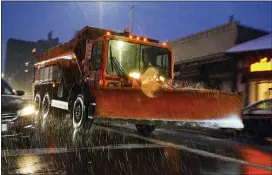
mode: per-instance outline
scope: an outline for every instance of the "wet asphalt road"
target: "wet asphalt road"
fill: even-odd
[[[128,175],[133,174],[137,175],[170,174],[168,175],[182,174],[187,175],[191,174],[195,175],[202,174],[272,174],[272,144],[255,142],[236,139],[236,140],[220,137],[215,138],[208,135],[201,134],[194,132],[187,132],[175,129],[165,128],[160,128],[147,137],[140,135],[136,130],[133,125],[102,125],[96,124],[87,132],[76,132],[71,129],[71,120],[50,119],[40,125],[35,131],[35,135],[31,140],[25,139],[23,140],[2,138],[1,173],[4,174],[76,174],[80,175],[91,174],[99,175],[108,174],[123,174]]]

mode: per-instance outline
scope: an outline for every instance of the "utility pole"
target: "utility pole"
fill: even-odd
[[[133,30],[134,18],[134,5],[132,5],[130,9],[130,31],[132,34]]]

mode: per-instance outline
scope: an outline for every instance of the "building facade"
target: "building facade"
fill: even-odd
[[[237,91],[244,94],[244,101],[246,105],[251,104],[257,101],[272,98],[272,33],[266,36],[241,44],[236,46],[230,49],[230,50],[226,52],[237,59]]]
[[[58,38],[52,38],[52,32],[50,32],[49,31],[47,40],[39,40],[36,42],[20,40],[12,38],[10,38],[7,42],[6,59],[5,64],[5,68],[4,77],[11,85],[14,89],[19,90],[23,90],[25,91],[27,95],[31,95],[32,91],[33,75],[33,67],[35,60],[34,52],[41,52],[60,44]]]
[[[228,91],[236,91],[237,87],[236,82],[237,66],[237,62],[236,58],[225,53],[226,51],[235,45],[266,35],[269,32],[241,25],[239,22],[230,20],[228,23],[182,38],[174,41],[170,41],[168,44],[172,47],[175,59],[175,64],[174,68],[175,74],[175,80],[179,81],[181,87],[195,87],[195,86],[207,88],[220,89]]]

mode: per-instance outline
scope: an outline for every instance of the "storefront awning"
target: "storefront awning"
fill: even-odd
[[[228,50],[227,53],[234,53],[241,52],[252,51],[263,50],[272,49],[272,33],[271,33],[267,35],[250,41],[237,45]]]

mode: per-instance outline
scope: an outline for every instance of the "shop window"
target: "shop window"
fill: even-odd
[[[272,85],[272,81],[254,81],[250,82],[250,102],[251,104],[257,101],[263,100],[267,99],[272,98],[272,89],[271,91]]]
[[[262,82],[258,83],[258,100],[269,99],[267,98],[271,97],[270,91],[271,92],[269,89],[272,87],[272,81],[269,82]]]

